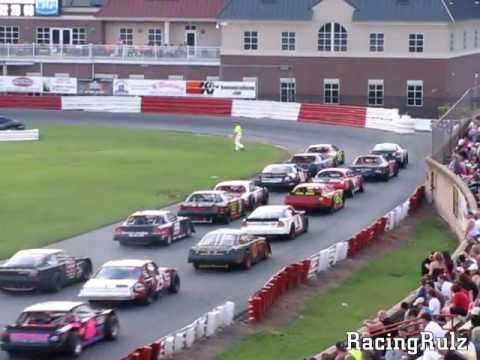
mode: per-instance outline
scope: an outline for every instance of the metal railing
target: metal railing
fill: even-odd
[[[199,63],[219,63],[220,59],[220,47],[214,47],[170,46],[150,46],[104,45],[91,44],[85,45],[62,45],[28,44],[0,44],[0,61],[12,60],[27,61],[25,60],[60,62],[140,62],[170,62],[174,63],[178,62]]]

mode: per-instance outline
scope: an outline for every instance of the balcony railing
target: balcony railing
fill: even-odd
[[[180,63],[197,64],[211,64],[215,65],[220,63],[220,47],[214,47],[168,46],[138,46],[116,45],[55,45],[33,44],[0,44],[0,61],[64,62],[72,63],[76,62],[89,63],[167,63],[176,64]]]

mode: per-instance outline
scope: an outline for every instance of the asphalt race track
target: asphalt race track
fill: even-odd
[[[318,125],[281,121],[244,119],[243,123],[245,139],[262,141],[285,146],[291,151],[301,151],[311,143],[334,143],[345,150],[348,165],[354,156],[368,152],[375,143],[388,141],[401,143],[409,150],[410,164],[399,176],[386,183],[367,183],[364,193],[347,200],[345,209],[335,214],[310,217],[310,232],[293,240],[272,243],[272,257],[267,261],[259,263],[249,271],[202,270],[197,272],[186,261],[189,247],[198,241],[205,232],[215,228],[210,225],[196,226],[197,232],[194,237],[174,243],[171,247],[145,248],[122,247],[112,240],[114,224],[55,244],[50,247],[65,249],[74,256],[88,256],[92,258],[95,268],[108,260],[126,258],[151,258],[160,265],[178,268],[182,283],[181,292],[176,295],[166,295],[149,307],[135,306],[123,306],[119,308],[121,334],[117,342],[112,343],[104,342],[85,350],[81,359],[118,360],[139,346],[143,345],[186,325],[203,313],[228,300],[235,301],[238,311],[245,309],[248,296],[261,286],[267,279],[284,265],[303,259],[336,242],[345,240],[405,200],[423,180],[425,175],[424,158],[431,150],[431,134],[400,135],[373,130]],[[102,114],[71,112],[5,110],[3,114],[26,122],[30,127],[34,127],[36,121],[94,126],[141,128],[223,135],[231,134],[232,120],[219,118],[134,114]],[[23,308],[33,303],[50,300],[75,300],[81,285],[76,285],[65,289],[57,294],[10,294],[0,293],[0,325],[12,322]],[[270,203],[282,203],[284,194],[272,194]],[[241,222],[237,220],[229,225],[237,228]],[[1,353],[0,359],[9,358],[5,353]],[[232,159],[234,154],[232,141]]]

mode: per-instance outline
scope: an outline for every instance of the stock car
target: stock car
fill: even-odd
[[[271,249],[269,244],[265,238],[245,233],[243,230],[233,229],[219,229],[208,233],[202,238],[198,244],[189,249],[188,262],[193,264],[195,269],[202,267],[228,267],[236,265],[240,265],[247,270],[254,264],[269,257],[271,253]]]
[[[392,159],[397,161],[399,167],[404,168],[408,165],[408,151],[404,148],[397,144],[393,143],[381,143],[376,145],[372,148],[371,154],[382,155],[388,160]]]
[[[92,273],[92,263],[90,258],[75,258],[66,254],[63,250],[57,249],[29,249],[19,251],[4,263],[0,267],[0,287],[2,290],[15,291],[23,291],[44,290],[52,292],[59,292],[65,285],[74,283],[87,281],[90,277]]]
[[[329,213],[344,208],[345,201],[344,200],[344,190],[337,190],[329,185],[320,183],[305,183],[296,186],[287,196],[284,203],[291,206],[297,210],[313,211],[318,210],[327,210]]]
[[[288,162],[289,163],[297,164],[296,165],[306,172],[308,178],[315,176],[316,173],[322,169],[334,166],[334,160],[330,157],[315,153],[300,153],[293,155]]]
[[[151,260],[147,260],[128,259],[126,260],[120,260],[110,261],[104,264],[94,275],[91,279],[84,284],[78,296],[89,301],[124,302],[137,302],[146,305],[150,304],[159,297],[161,292],[178,293],[180,286],[180,278],[176,270],[159,266]]]
[[[25,130],[26,128],[25,124],[17,120],[12,119],[1,116],[0,117],[0,131],[3,130]]]
[[[364,191],[364,184],[363,177],[352,170],[347,168],[330,168],[319,171],[316,175],[310,182],[317,183],[327,184],[336,189],[343,190],[347,197],[352,197],[355,193]]]
[[[256,176],[255,183],[257,185],[266,187],[270,189],[283,189],[285,188],[290,189],[299,184],[307,181],[308,176],[305,171],[304,171],[295,164],[272,164],[266,166],[259,175]]]
[[[244,208],[250,210],[254,210],[257,206],[262,205],[267,205],[269,198],[269,193],[267,188],[255,185],[253,181],[245,180],[239,180],[235,181],[225,181],[220,183],[215,186],[214,190],[220,191],[224,191],[232,196],[241,198],[243,202]]]
[[[380,155],[363,155],[357,157],[350,168],[356,173],[361,175],[365,179],[381,179],[384,181],[389,181],[393,177],[397,176],[399,171],[398,165],[395,160],[388,160],[384,157]]]
[[[262,206],[253,211],[242,223],[242,230],[246,233],[253,235],[266,237],[267,239],[279,237],[286,237],[289,239],[294,239],[297,235],[308,232],[309,222],[305,212],[295,210],[292,206],[286,205],[269,205],[265,206]]]
[[[233,196],[223,191],[209,190],[211,191],[201,191],[193,192],[180,206],[178,214],[180,216],[187,216],[194,222],[205,222],[212,223],[218,221],[227,224],[232,220],[242,217],[244,214],[243,202],[241,198]]]
[[[345,154],[344,150],[341,150],[338,146],[331,144],[315,144],[307,147],[305,152],[310,153],[317,153],[322,155],[333,160],[335,166],[343,165],[345,162]]]
[[[116,340],[119,332],[119,322],[115,311],[111,309],[99,310],[94,310],[87,303],[68,301],[50,301],[36,304],[26,308],[13,324],[5,326],[1,339],[1,348],[10,354],[23,353],[30,355],[37,352],[60,352],[65,353],[71,357],[78,357],[85,347],[93,344],[101,340]]]
[[[114,240],[119,242],[122,245],[144,245],[161,243],[167,245],[171,245],[173,241],[189,237],[195,230],[193,225],[188,217],[177,216],[170,211],[164,210],[145,210],[138,211],[129,216],[121,225],[115,229],[114,236]]]

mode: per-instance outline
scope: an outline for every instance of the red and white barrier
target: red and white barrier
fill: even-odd
[[[276,120],[298,121],[301,104],[297,103],[288,103],[269,101],[241,100],[233,100],[231,116],[235,117],[256,118],[256,119],[265,118]]]
[[[29,130],[14,130],[0,131],[0,142],[15,141],[35,141],[39,140],[39,135],[40,137],[39,130],[37,129],[31,129]]]
[[[61,101],[61,110],[65,110],[67,111],[72,110],[92,112],[105,112],[128,113],[141,113],[141,108],[142,98],[139,97],[129,96],[62,96]]]

